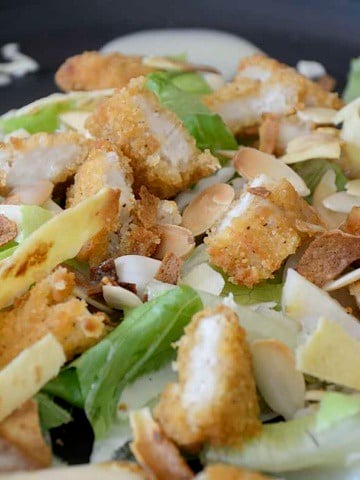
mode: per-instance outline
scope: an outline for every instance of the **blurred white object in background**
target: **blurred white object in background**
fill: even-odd
[[[9,43],[1,47],[1,54],[6,61],[8,62],[0,63],[0,86],[8,85],[12,81],[11,77],[21,77],[27,74],[27,73],[37,71],[39,68],[39,64],[35,60],[19,51],[19,45],[15,43]]]

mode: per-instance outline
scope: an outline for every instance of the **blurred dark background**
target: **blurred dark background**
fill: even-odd
[[[62,0],[57,2],[50,0],[0,0],[0,45],[9,42],[20,43],[21,50],[36,59],[40,65],[40,71],[16,80],[10,86],[0,87],[0,113],[25,104],[36,98],[55,92],[53,73],[66,57],[85,50],[97,49],[116,36],[140,29],[172,27],[200,27],[221,29],[244,36],[272,56],[293,65],[300,59],[317,60],[324,64],[329,73],[337,79],[339,88],[343,88],[350,58],[360,55],[360,0],[190,0],[128,0]]]

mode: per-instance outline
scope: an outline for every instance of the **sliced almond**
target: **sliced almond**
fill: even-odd
[[[301,177],[292,169],[285,164],[282,160],[253,148],[245,147],[241,147],[238,151],[233,160],[233,165],[239,174],[249,180],[251,180],[260,175],[264,174],[274,180],[280,180],[284,178],[288,180],[293,186],[300,196],[306,196],[310,194],[310,191]]]
[[[167,225],[158,225],[157,229],[160,235],[160,243],[155,253],[154,257],[161,260],[164,258],[167,253],[174,253],[177,257],[182,258],[186,257],[195,247],[195,240],[192,231],[181,226],[173,225]]]
[[[336,176],[335,172],[331,169],[326,172],[325,173],[315,189],[313,196],[313,206],[316,210],[321,219],[330,229],[334,228],[338,228],[346,219],[346,214],[334,212],[330,210],[323,205],[323,200],[333,194],[337,192],[337,188],[335,182]]]
[[[334,117],[337,112],[337,110],[329,108],[319,107],[308,107],[303,110],[297,111],[297,114],[300,119],[304,121],[309,121],[317,125],[328,125],[333,124]]]
[[[352,180],[346,183],[345,188],[348,194],[358,196],[360,197],[360,179],[354,179],[356,180]]]
[[[285,419],[289,419],[293,417],[297,410],[304,407],[305,399],[305,382],[302,373],[296,369],[294,356],[292,352],[286,345],[279,341],[274,339],[257,340],[251,344],[251,349],[253,365],[256,382],[260,392],[268,405],[276,412],[282,415]]]
[[[338,137],[337,130],[333,128],[334,134],[315,131],[303,136],[297,137],[293,139],[287,144],[286,153],[281,159],[287,164],[291,164],[316,158],[335,159],[339,159],[341,152],[341,142]]]
[[[207,72],[220,73],[218,70],[211,66],[204,65],[200,64],[194,64],[181,61],[170,57],[162,56],[146,56],[148,57],[143,57],[142,62],[145,66],[160,70],[174,70],[178,71],[191,72],[202,71]]]
[[[138,296],[132,292],[120,286],[107,285],[103,285],[103,294],[105,301],[110,307],[121,310],[125,307],[134,308],[142,304],[142,302]]]
[[[220,295],[224,287],[225,282],[221,274],[209,266],[208,263],[201,263],[193,268],[188,274],[182,277],[180,283],[188,285],[195,289],[201,290],[214,295]]]
[[[60,122],[69,128],[76,131],[85,136],[90,136],[90,132],[86,129],[85,124],[86,121],[91,114],[91,112],[79,111],[69,111],[71,112],[66,112],[60,115],[59,116]]]
[[[346,213],[346,214],[350,213],[351,209],[354,207],[360,207],[360,196],[350,195],[349,193],[342,191],[343,192],[338,192],[331,195],[327,197],[323,200],[323,205],[330,210],[334,212]]]
[[[197,195],[184,210],[183,217],[182,226],[189,229],[196,236],[206,232],[227,210],[234,198],[235,194],[234,190],[229,184],[219,183],[209,187]]]
[[[224,157],[231,159],[235,156],[238,151],[239,150],[217,150],[216,153]]]
[[[334,291],[352,284],[357,281],[360,280],[360,268],[359,268],[345,274],[339,278],[328,283],[323,286],[323,289],[327,291]]]
[[[308,390],[307,392],[306,390],[305,397],[306,401],[315,402],[320,402],[326,392],[325,390]]]
[[[146,257],[139,255],[124,255],[114,260],[119,283],[132,283],[136,285],[138,295],[140,299],[144,299],[146,284],[152,280],[153,280],[161,265],[160,261],[155,259]]]

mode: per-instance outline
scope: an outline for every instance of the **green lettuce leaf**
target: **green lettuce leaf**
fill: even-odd
[[[47,430],[63,425],[72,421],[72,417],[70,413],[66,410],[58,405],[51,397],[43,393],[38,393],[35,398],[38,404],[39,413],[40,421],[42,427]]]
[[[219,115],[212,112],[201,102],[200,96],[189,91],[181,90],[173,81],[173,75],[166,72],[156,72],[148,75],[146,85],[148,89],[155,93],[163,106],[173,111],[180,119],[188,131],[195,139],[198,147],[202,150],[209,149],[213,151],[224,149],[237,149],[237,143],[234,137]]]
[[[77,403],[80,389],[83,407],[94,430],[97,439],[105,435],[116,415],[118,399],[123,389],[137,378],[147,372],[157,370],[166,363],[173,359],[175,352],[171,344],[180,338],[183,333],[184,328],[189,322],[194,314],[202,308],[202,303],[196,292],[189,287],[183,286],[168,291],[153,300],[133,309],[120,325],[103,340],[87,351],[70,365],[70,369],[63,370],[59,377],[51,382],[45,387],[45,391],[50,392],[74,404]],[[73,400],[69,389],[73,384],[75,386]],[[66,386],[62,385],[64,374]],[[75,388],[78,382],[79,391]]]
[[[208,94],[212,92],[211,88],[200,74],[195,72],[186,72],[182,73],[173,74],[171,81],[176,87],[183,91],[199,95],[204,95]],[[171,76],[168,72],[169,77]]]
[[[292,167],[303,179],[310,190],[312,194],[307,198],[311,200],[314,191],[320,181],[325,173],[330,169],[334,170],[336,175],[335,182],[338,190],[343,191],[348,180],[344,173],[339,165],[328,160],[324,159],[313,159],[291,165]]]
[[[276,302],[280,307],[283,283],[272,283],[268,281],[263,282],[251,288],[244,286],[235,285],[229,281],[226,281],[224,288],[222,292],[222,296],[226,296],[232,293],[236,303],[243,305],[249,305],[267,302]]]
[[[348,75],[348,81],[343,93],[343,98],[346,103],[348,103],[360,96],[360,57],[354,58],[351,62],[350,67],[350,71]]]
[[[39,132],[54,132],[59,126],[58,115],[63,112],[71,109],[72,103],[70,102],[54,102],[54,103],[43,106],[33,113],[18,115],[13,115],[15,116],[0,119],[0,127],[3,133],[7,134],[19,129],[25,129],[31,134]]]
[[[208,449],[205,455],[206,462],[224,462],[247,468],[273,473],[294,471],[312,468],[321,468],[344,467],[347,461],[360,450],[360,415],[359,408],[354,408],[354,403],[358,401],[360,407],[360,397],[353,401],[348,395],[341,394],[343,402],[331,399],[333,393],[324,394],[324,398],[317,413],[290,421],[264,425],[261,436],[246,442],[242,448],[234,446]],[[319,428],[319,420],[323,417],[330,419],[325,422],[321,419]]]

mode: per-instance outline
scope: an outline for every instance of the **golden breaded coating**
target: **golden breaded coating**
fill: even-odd
[[[65,181],[75,174],[76,170],[84,161],[88,152],[88,140],[75,132],[43,133],[35,134],[26,138],[10,138],[9,143],[0,143],[0,171],[7,181],[0,188],[0,195],[6,195],[12,189],[17,187],[26,186],[44,181],[48,181],[56,184]]]
[[[256,126],[261,123],[262,114],[272,114],[286,116],[306,106],[312,106],[336,108],[341,108],[342,103],[337,94],[327,92],[318,84],[301,75],[291,68],[272,59],[259,55],[244,58],[239,65],[238,72],[233,81],[204,98],[204,103],[212,110],[221,115],[223,119],[235,134],[241,134],[249,127]]]
[[[154,411],[154,415],[167,435],[180,446],[190,450],[197,450],[205,442],[212,445],[241,444],[243,440],[259,433],[261,426],[259,419],[259,409],[249,350],[244,331],[240,325],[236,314],[229,307],[219,306],[214,309],[207,309],[195,315],[179,342],[177,365],[179,376],[178,383],[168,385],[162,394],[159,402]]]
[[[259,473],[247,470],[242,469],[231,465],[219,464],[206,466],[205,470],[198,474],[195,478],[197,480],[270,480],[270,478],[266,477]]]
[[[102,232],[98,235],[82,249],[79,255],[80,259],[87,261],[93,266],[98,264],[105,259],[111,256],[110,250],[111,236],[113,232],[119,232],[122,224],[128,221],[132,210],[135,204],[135,198],[132,191],[133,176],[129,161],[123,153],[118,151],[115,146],[106,141],[96,141],[92,146],[88,156],[85,161],[79,168],[74,179],[74,184],[67,190],[67,207],[73,207],[85,199],[97,193],[104,187],[108,187],[116,189],[120,191],[118,203],[112,210],[112,221],[107,230]]]
[[[117,53],[103,54],[96,51],[86,51],[81,54],[68,58],[60,67],[57,71],[55,77],[55,82],[60,89],[66,91],[73,91],[75,90],[86,91],[111,88],[121,88],[126,85],[133,78],[151,73],[154,69],[143,64],[141,56],[128,56]]]
[[[30,399],[0,423],[0,473],[21,470],[29,470],[40,469],[50,467],[52,459],[51,450],[49,446],[43,438],[39,420],[38,407],[36,401]]]
[[[134,171],[134,187],[136,194],[143,184],[149,191],[160,198],[168,198],[173,196],[195,183],[200,179],[211,174],[219,167],[219,162],[209,151],[201,152],[197,148],[194,140],[174,113],[162,107],[154,93],[146,89],[144,76],[130,81],[129,85],[101,103],[87,120],[86,127],[95,137],[108,139],[116,145],[130,158],[132,167]]]
[[[87,310],[86,303],[72,296],[72,292],[75,285],[74,274],[59,266],[54,272],[39,282],[28,292],[15,302],[13,308],[0,312],[0,368],[4,367],[23,350],[34,343],[48,333],[52,333],[63,346],[67,359],[71,359],[76,355],[81,353],[99,341],[105,333],[104,321],[106,317],[103,313],[92,314]]]
[[[271,278],[273,273],[280,268],[282,263],[289,255],[293,254],[301,243],[308,235],[304,230],[303,225],[321,225],[321,222],[314,210],[296,192],[292,185],[285,179],[278,182],[273,181],[263,175],[253,180],[249,185],[248,190],[235,200],[228,211],[219,222],[211,231],[205,241],[210,259],[213,264],[221,268],[229,275],[232,282],[250,287],[266,279]],[[297,226],[298,221],[303,222]]]

